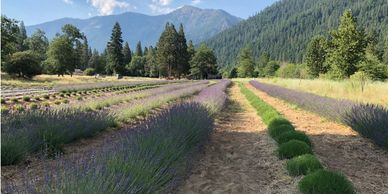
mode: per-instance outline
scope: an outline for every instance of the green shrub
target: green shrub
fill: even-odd
[[[28,96],[23,96],[22,100],[23,98],[23,102],[24,101],[28,102],[32,99]]]
[[[80,95],[78,98],[77,96],[77,100],[81,101],[83,99]]]
[[[42,105],[44,107],[49,107],[51,105],[47,102],[43,102]]]
[[[61,102],[63,102],[65,104],[69,103],[69,100],[65,99]]]
[[[305,154],[312,154],[312,151],[309,145],[308,145],[304,142],[297,140],[292,140],[285,143],[281,144],[278,149],[278,155],[280,159],[288,159]]]
[[[83,73],[85,74],[83,75],[92,76],[95,74],[95,69],[93,68],[86,68]]]
[[[5,104],[6,102],[6,100],[2,98],[1,99],[1,104]]]
[[[37,96],[33,98],[37,101],[40,101],[40,97],[38,96]]]
[[[29,106],[29,107],[31,110],[35,110],[38,109],[38,104],[34,103],[31,103]]]
[[[57,105],[61,104],[61,101],[58,100],[53,103]]]
[[[17,103],[18,101],[18,99],[16,98],[11,98],[11,100],[13,103]]]
[[[284,124],[274,127],[268,129],[268,132],[272,138],[276,140],[278,136],[279,137],[282,134],[286,132],[293,131],[295,130],[293,126],[288,124]]]
[[[270,129],[278,126],[281,125],[285,124],[292,125],[292,123],[286,119],[285,119],[281,117],[276,117],[274,118],[270,121],[268,125],[268,129]]]
[[[62,97],[65,97],[65,94],[62,93],[58,96]]]
[[[9,113],[9,108],[8,108],[4,106],[1,107],[1,112],[2,114],[6,114]]]
[[[312,145],[310,140],[308,136],[304,133],[299,131],[288,131],[283,133],[276,138],[276,141],[280,144],[286,143],[287,142],[291,140],[299,140],[304,142],[310,146]]]
[[[319,170],[306,176],[299,182],[299,189],[302,194],[355,194],[355,192],[352,183],[346,179],[346,177],[338,173],[325,170]]]
[[[20,105],[15,105],[14,109],[17,111],[21,112],[25,110],[23,106],[19,104]]]
[[[316,171],[317,170],[322,169],[322,166],[317,158],[313,155],[309,154],[305,154],[305,155],[298,156],[291,159],[292,160],[287,161],[287,168],[288,172],[291,176],[306,175]]]
[[[46,94],[47,95],[43,95],[44,100],[45,99],[49,99],[50,97],[50,96]]]

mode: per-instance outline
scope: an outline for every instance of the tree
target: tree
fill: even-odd
[[[112,34],[107,46],[107,64],[106,69],[107,67],[107,72],[115,74],[123,74],[125,70],[124,57],[123,53],[122,52],[123,48],[122,43],[123,43],[122,36],[121,28],[118,22],[116,22],[112,30]]]
[[[180,79],[181,75],[189,74],[190,66],[189,62],[190,60],[190,56],[188,52],[188,48],[186,39],[184,31],[183,26],[181,23],[180,26],[177,39],[178,48],[177,49],[178,54],[177,71],[177,75]]]
[[[239,54],[239,61],[237,65],[237,69],[238,77],[253,77],[254,69],[255,66],[254,61],[252,55],[252,50],[250,47],[246,47],[242,49],[241,50]]]
[[[366,42],[363,38],[365,34],[357,29],[357,21],[353,16],[351,10],[346,10],[340,20],[340,24],[338,30],[332,32],[331,34],[332,40],[330,49],[328,50],[326,64],[331,66],[330,74],[333,78],[338,79],[348,78],[350,75],[354,74],[357,70],[357,64],[365,57]]]
[[[127,67],[128,70],[131,76],[144,76],[144,67],[146,63],[146,58],[141,56],[137,56],[137,55],[133,57],[131,62]]]
[[[83,45],[81,41],[87,38],[80,32],[80,31],[76,26],[69,24],[65,24],[62,28],[63,35],[61,35],[65,37],[71,42],[72,48],[72,56],[71,56],[73,64],[72,66],[75,68],[79,68],[82,69],[83,67],[82,61]],[[69,72],[71,76],[73,72]]]
[[[189,61],[191,61],[195,54],[195,49],[192,41],[190,40],[187,47],[187,51],[189,56]]]
[[[95,49],[94,49],[88,63],[88,67],[94,69],[96,73],[103,73],[105,70],[105,65],[103,57],[99,55],[98,51]]]
[[[39,29],[36,31],[29,37],[25,40],[26,44],[31,51],[38,55],[40,61],[44,61],[47,57],[47,51],[49,46],[49,42],[46,36],[45,37],[45,32]]]
[[[143,56],[143,52],[141,43],[139,40],[136,46],[136,50],[135,55],[138,56]]]
[[[27,40],[27,34],[25,26],[23,21],[21,21],[19,27],[19,33],[17,39],[17,50],[19,51],[23,51],[28,50],[28,46],[25,43],[26,38]]]
[[[177,70],[178,56],[178,36],[175,28],[173,24],[167,23],[165,27],[165,29],[162,33],[159,39],[157,46],[157,59],[160,66],[159,71],[160,69],[160,75],[162,76],[166,76],[171,77],[175,75],[176,75]]]
[[[132,58],[131,52],[128,42],[125,42],[123,49],[123,63],[126,65],[130,63]]]
[[[17,51],[17,43],[19,32],[19,28],[16,20],[8,18],[2,14],[1,19],[1,58],[2,64],[6,62],[8,57],[13,53]]]
[[[264,53],[262,54],[261,54],[257,61],[256,65],[255,70],[256,77],[265,77],[265,74],[264,69],[267,65],[270,60],[270,57],[268,53]]]
[[[88,63],[90,59],[91,55],[90,49],[89,47],[87,38],[85,36],[84,41],[84,42],[81,47],[82,51],[81,52],[81,67],[82,69],[86,69],[88,67]]]
[[[151,46],[148,50],[148,52],[146,56],[145,72],[145,76],[154,77],[158,77],[159,75],[159,67],[157,62],[156,53],[156,49]]]
[[[385,40],[384,43],[385,41],[384,48],[383,63],[386,65],[388,65],[388,36],[386,36],[384,40]]]
[[[23,51],[21,52],[16,52],[12,54],[8,63],[5,64],[4,69],[7,73],[12,75],[16,75],[19,77],[23,77],[30,78],[41,73],[41,68],[39,58],[36,54],[31,51]]]
[[[59,76],[68,73],[69,73],[71,76],[74,71],[75,67],[75,63],[76,57],[75,58],[72,41],[68,36],[61,35],[63,36],[58,36],[54,38],[49,47],[47,54],[48,58],[45,60],[44,65],[47,71],[47,72],[51,73],[56,74]]]
[[[215,56],[213,51],[204,44],[201,44],[190,63],[191,67],[190,72],[191,72],[191,76],[196,79],[207,79],[210,74],[217,74],[217,68],[216,63],[217,65],[217,60]]]
[[[305,58],[305,62],[308,68],[309,74],[314,77],[318,77],[321,74],[326,74],[329,69],[329,67],[325,63],[327,52],[328,44],[326,39],[322,36],[315,36],[310,42],[307,48]]]
[[[270,61],[264,69],[265,78],[266,77],[271,77],[275,75],[275,73],[280,67],[279,63],[276,61]]]

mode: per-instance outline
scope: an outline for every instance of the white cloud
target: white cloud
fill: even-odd
[[[64,3],[72,5],[70,4],[73,4],[73,1],[71,0],[63,0]]]
[[[164,6],[166,6],[170,5],[173,1],[174,0],[152,0],[153,3],[156,4]]]
[[[202,0],[192,0],[191,5],[196,5],[202,2]]]
[[[152,3],[147,6],[151,9],[151,11],[152,13],[157,14],[164,14],[169,13],[175,10],[177,8],[173,8],[168,5],[170,5],[172,4],[174,0],[152,0]]]
[[[126,9],[130,7],[130,4],[124,1],[116,0],[87,0],[88,3],[92,3],[90,4],[97,9],[100,15],[111,15],[116,8],[125,9]]]

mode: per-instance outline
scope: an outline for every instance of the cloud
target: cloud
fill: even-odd
[[[191,5],[196,5],[202,2],[202,0],[192,0]]]
[[[71,0],[63,0],[64,3],[72,5],[70,4],[73,4],[73,1]]]
[[[164,14],[169,13],[175,10],[177,8],[173,8],[168,5],[170,5],[172,4],[174,0],[152,0],[152,3],[147,6],[151,9],[151,11],[152,13],[157,14]]]
[[[100,15],[111,15],[114,11],[116,8],[125,9],[129,8],[130,6],[130,4],[124,1],[116,0],[87,0],[88,3],[92,3],[90,4],[97,9]]]

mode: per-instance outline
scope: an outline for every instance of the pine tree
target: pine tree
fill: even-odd
[[[201,44],[190,63],[191,67],[190,72],[191,72],[191,76],[196,79],[207,79],[209,75],[213,75],[217,74],[217,59],[215,56],[213,51],[204,44]]]
[[[84,41],[84,42],[82,46],[81,63],[81,68],[84,69],[88,66],[88,63],[90,59],[91,55],[89,51],[90,51],[90,48],[89,47],[87,38],[85,36]]]
[[[156,57],[156,49],[154,49],[151,45],[146,56],[146,64],[145,66],[146,76],[153,77],[158,77],[159,75],[159,68]]]
[[[173,24],[167,23],[164,30],[161,35],[157,45],[157,59],[160,66],[159,70],[160,76],[166,76],[170,77],[175,76],[177,71],[178,53],[178,35],[174,26]]]
[[[387,36],[383,39],[385,40],[384,47],[383,62],[385,65],[388,65],[388,36]]]
[[[331,48],[328,50],[326,64],[331,66],[330,74],[332,78],[339,79],[347,78],[351,75],[357,71],[357,64],[362,61],[365,55],[366,43],[364,39],[364,33],[357,29],[357,21],[353,16],[351,10],[346,10],[340,20],[340,24],[338,30],[332,32],[331,35],[332,39],[331,44]]]
[[[143,54],[143,56],[146,56],[148,52],[148,47],[144,47]]]
[[[329,68],[325,63],[327,51],[327,48],[328,44],[326,39],[322,36],[315,36],[310,42],[307,48],[305,58],[305,62],[308,68],[309,72],[309,74],[313,76],[313,77],[317,77],[321,74],[326,74]]]
[[[269,63],[270,59],[270,55],[268,53],[264,53],[262,54],[261,54],[257,61],[255,69],[255,77],[265,77],[265,74],[264,70],[268,63]]]
[[[123,48],[123,63],[126,65],[130,63],[132,58],[132,55],[128,42],[125,42],[125,44]]]
[[[177,74],[178,78],[182,77],[181,76],[189,73],[190,67],[189,60],[190,62],[190,56],[188,52],[188,48],[186,39],[184,31],[183,26],[181,23],[180,26],[178,34],[178,51]]]
[[[110,40],[107,45],[107,64],[106,69],[108,73],[120,74],[124,74],[125,69],[123,57],[124,58],[122,51],[123,49],[122,42],[123,44],[121,28],[118,22],[116,22],[112,30],[112,34]]]
[[[17,43],[18,47],[17,45],[19,51],[24,51],[28,50],[28,45],[26,45],[25,40],[27,39],[27,35],[25,26],[23,21],[21,21],[19,27],[19,33]]]
[[[136,46],[136,50],[135,55],[138,56],[143,56],[143,52],[141,43],[139,40]]]
[[[187,52],[188,52],[189,57],[189,61],[191,61],[195,54],[195,49],[192,41],[190,40],[188,44]]]
[[[242,49],[241,50],[239,56],[239,61],[237,65],[237,69],[238,77],[243,77],[241,78],[249,77],[253,77],[254,70],[255,66],[254,61],[252,55],[252,50],[250,47],[246,47]]]
[[[35,32],[29,37],[25,41],[30,50],[39,56],[40,61],[44,61],[47,57],[47,51],[49,44],[48,38],[45,36],[45,32],[39,29]]]

